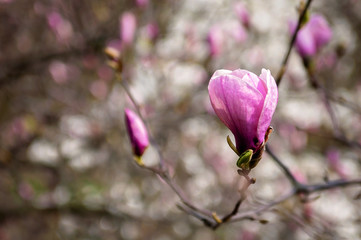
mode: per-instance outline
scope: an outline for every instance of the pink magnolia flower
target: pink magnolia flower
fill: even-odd
[[[296,48],[299,53],[302,57],[312,56],[316,54],[321,48],[329,42],[332,36],[332,31],[323,16],[315,14],[311,16],[311,18],[307,24],[303,28],[302,27],[298,33],[296,41]],[[294,32],[295,28],[295,23],[291,28],[291,32]]]
[[[269,70],[262,69],[262,73],[259,77],[253,73],[242,69],[238,69],[233,71],[227,70],[218,70],[213,74],[208,87],[211,104],[216,114],[220,119],[231,131],[235,137],[237,150],[240,154],[249,149],[257,151],[264,141],[266,132],[269,126],[278,101],[278,91],[276,83]]]
[[[121,16],[120,23],[120,38],[123,46],[124,45],[129,45],[133,42],[136,28],[136,18],[133,13],[127,12],[126,12]]]
[[[143,122],[138,115],[133,112],[133,111],[129,109],[125,109],[125,121],[127,129],[128,134],[131,142],[133,153],[135,155],[139,157],[143,155],[144,152],[149,145],[149,140],[147,131],[145,126]]]

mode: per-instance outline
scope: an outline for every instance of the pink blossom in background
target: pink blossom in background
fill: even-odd
[[[71,23],[67,20],[62,17],[59,13],[55,12],[52,12],[47,15],[47,18],[48,24],[52,31],[54,31],[57,36],[59,42],[68,42],[73,35],[73,29]]]
[[[308,23],[309,27],[311,30],[315,40],[316,48],[318,49],[329,42],[332,36],[332,31],[328,24],[328,23],[324,17],[320,15],[316,14],[314,14]]]
[[[159,29],[157,23],[153,22],[154,23],[148,23],[146,26],[146,33],[147,37],[151,40],[153,40],[157,37],[159,33]]]
[[[253,46],[246,50],[245,53],[244,53],[247,60],[251,64],[257,66],[262,66],[265,58],[263,49],[259,46]]]
[[[248,34],[245,28],[241,24],[237,23],[237,24],[234,29],[233,29],[231,33],[234,38],[238,43],[242,43],[246,41],[248,37]]]
[[[89,88],[90,92],[94,95],[93,96],[101,100],[105,98],[107,96],[108,92],[108,87],[104,81],[100,80],[97,80],[92,82]]]
[[[96,68],[99,64],[99,59],[93,54],[88,54],[84,56],[82,60],[83,66],[88,69],[92,69]]]
[[[26,200],[30,200],[34,197],[35,193],[34,190],[30,184],[26,182],[21,182],[18,186],[18,193],[20,197]]]
[[[241,2],[239,2],[235,4],[234,8],[237,16],[241,23],[247,28],[249,28],[250,24],[250,18],[249,13],[247,9],[243,3]]]
[[[264,140],[265,134],[271,122],[274,111],[275,111],[278,99],[278,91],[276,83],[269,70],[262,69],[262,73],[259,77],[253,73],[246,70],[237,69],[233,71],[227,70],[218,70],[213,74],[208,87],[211,104],[216,114],[220,119],[231,131],[235,137],[237,150],[242,153],[248,149],[256,150],[260,147]]]
[[[336,67],[338,58],[335,52],[328,52],[317,58],[316,63],[316,69],[320,70],[323,69],[332,69]]]
[[[58,61],[53,61],[49,66],[49,71],[54,81],[59,84],[63,84],[67,82],[69,78],[68,68],[67,65],[62,62]]]
[[[136,5],[139,7],[146,7],[148,5],[149,1],[150,0],[136,0]]]
[[[292,173],[292,174],[297,181],[303,184],[306,184],[307,183],[307,179],[306,177],[301,171],[297,170],[293,170]]]
[[[111,81],[114,75],[114,73],[113,69],[112,69],[107,65],[103,65],[99,67],[98,66],[97,73],[100,79],[107,81],[107,82]]]
[[[149,140],[147,130],[143,122],[139,116],[131,110],[129,109],[125,109],[125,121],[127,129],[128,135],[130,139],[133,151],[133,154],[139,157],[142,156],[144,152],[149,145]]]
[[[306,133],[297,129],[296,127],[290,124],[283,124],[278,127],[278,131],[280,135],[290,147],[292,151],[297,152],[302,152],[305,148],[307,145],[308,138]]]
[[[221,54],[224,43],[223,32],[220,26],[216,25],[215,25],[211,27],[208,33],[207,39],[209,47],[210,55],[214,57],[218,56]]]
[[[132,44],[134,39],[136,28],[137,23],[136,22],[136,18],[134,14],[130,12],[124,12],[120,19],[120,38],[123,46],[130,45]]]
[[[240,233],[240,238],[237,240],[255,240],[259,239],[255,232],[247,230],[242,230]]]
[[[58,13],[57,12],[53,12],[49,14],[48,13],[47,19],[48,17],[48,23],[51,28],[56,29],[58,25],[62,24],[63,20],[62,16]]]
[[[30,135],[29,130],[26,125],[26,119],[23,117],[16,117],[10,124],[7,129],[10,133],[12,138],[13,137],[16,143],[16,141],[23,141],[27,139]]]
[[[326,153],[326,159],[329,165],[330,169],[331,169],[337,173],[341,178],[346,179],[348,178],[346,169],[345,168],[341,161],[340,156],[340,152],[336,149],[329,149]]]
[[[301,29],[298,34],[296,42],[296,48],[300,55],[304,57],[306,56],[310,56],[315,55],[317,50],[316,47],[312,34],[312,33],[309,28],[304,28],[306,29]]]
[[[315,13],[306,24],[306,25],[302,27],[299,31],[297,36],[295,45],[297,50],[302,57],[307,57],[315,55],[321,48],[329,42],[332,36],[332,31],[324,17]],[[290,22],[290,31],[292,35],[296,28],[296,24],[294,22]]]

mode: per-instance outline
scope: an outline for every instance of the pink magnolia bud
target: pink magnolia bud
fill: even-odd
[[[222,29],[218,26],[216,25],[212,27],[211,28],[208,33],[207,39],[209,46],[210,55],[214,57],[218,56],[222,51],[222,46],[224,45],[224,41]]]
[[[236,147],[239,153],[242,153],[248,149],[258,150],[265,138],[265,134],[269,126],[278,101],[278,91],[276,83],[269,70],[262,69],[262,73],[259,77],[253,73],[245,70],[238,69],[233,71],[225,70],[217,70],[213,75],[209,83],[208,89],[212,106],[216,114],[220,119],[231,131],[235,135]]]
[[[143,155],[144,152],[149,145],[149,140],[147,131],[145,126],[143,122],[139,117],[139,116],[129,109],[125,109],[125,121],[128,133],[131,143],[133,151],[133,154],[139,157]]]
[[[133,42],[136,28],[136,18],[133,13],[127,12],[126,12],[121,16],[120,23],[120,38],[122,42],[122,45],[129,45]]]
[[[234,7],[236,14],[238,18],[241,22],[246,28],[249,28],[250,22],[250,17],[247,9],[243,3],[241,2],[237,2]]]
[[[299,53],[302,57],[312,56],[316,54],[323,46],[329,42],[332,36],[332,31],[323,16],[315,14],[311,16],[311,18],[307,24],[302,28],[300,30],[297,36],[296,43],[296,48]],[[291,32],[294,32],[295,28],[295,23],[291,28]]]

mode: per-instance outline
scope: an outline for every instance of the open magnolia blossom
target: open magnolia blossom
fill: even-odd
[[[125,109],[125,121],[127,129],[128,134],[130,139],[133,151],[133,154],[138,157],[141,157],[146,149],[149,145],[149,140],[147,130],[143,122],[138,115],[133,112],[133,111],[129,109]]]
[[[216,114],[220,119],[231,131],[234,135],[236,143],[236,148],[240,156],[247,151],[246,157],[250,151],[256,154],[263,151],[265,136],[267,135],[271,120],[278,101],[278,91],[276,83],[269,70],[262,69],[262,73],[259,77],[253,73],[246,70],[238,69],[233,71],[227,70],[218,70],[213,74],[208,87],[211,104]]]

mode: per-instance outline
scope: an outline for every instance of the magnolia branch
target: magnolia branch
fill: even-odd
[[[244,220],[258,220],[261,213],[265,212],[269,210],[290,198],[298,195],[302,193],[307,195],[315,192],[328,190],[339,187],[344,187],[361,184],[361,179],[347,180],[336,180],[321,184],[308,185],[298,182],[286,165],[278,158],[268,145],[266,149],[268,153],[276,163],[280,167],[291,183],[293,187],[291,191],[278,199],[251,211],[239,212],[239,208],[246,198],[246,192],[251,184],[255,183],[254,179],[249,177],[249,171],[239,170],[238,172],[246,181],[241,190],[240,191],[240,197],[234,206],[232,211],[220,218],[215,212],[197,207],[188,199],[172,178],[167,170],[161,151],[158,145],[156,145],[159,159],[163,164],[156,168],[137,163],[142,168],[150,171],[159,176],[172,190],[178,197],[182,203],[176,205],[179,209],[203,222],[206,226],[215,230],[225,223],[234,222]],[[146,122],[141,113],[140,108],[128,87],[126,83],[121,83],[126,92],[129,96],[141,118]],[[149,133],[150,133],[149,124],[145,124]],[[152,142],[152,144],[156,144],[155,138]],[[259,220],[261,222],[266,222],[266,220]]]
[[[330,100],[338,99],[338,98],[329,92],[321,83],[317,77],[315,73],[310,59],[304,58],[303,60],[304,66],[307,72],[308,77],[312,87],[321,94],[321,98],[330,117],[333,127],[333,135],[335,139],[351,147],[357,148],[361,149],[361,145],[357,142],[348,140],[344,133],[343,133],[341,129],[335,113]],[[352,107],[351,109],[355,108],[355,106],[349,104],[344,106],[349,107],[353,106]]]
[[[293,175],[289,169],[276,155],[268,146],[267,152],[282,170],[291,183],[292,187],[290,191],[276,200],[250,211],[239,212],[242,204],[247,196],[246,192],[250,186],[255,183],[255,179],[251,178],[249,175],[251,168],[243,168],[243,164],[248,167],[248,161],[243,163],[242,160],[239,166],[238,174],[246,180],[239,192],[240,196],[230,212],[220,217],[216,213],[206,209],[199,208],[186,197],[182,190],[172,178],[167,168],[160,148],[155,139],[151,134],[149,125],[143,116],[139,105],[129,89],[126,80],[121,78],[121,71],[122,66],[121,61],[117,55],[110,52],[110,56],[114,58],[116,64],[114,65],[119,74],[119,79],[123,88],[133,103],[139,116],[145,124],[145,127],[151,139],[151,143],[157,151],[159,160],[159,167],[154,167],[146,166],[140,159],[135,162],[142,168],[150,171],[159,176],[172,190],[178,196],[180,203],[176,206],[186,213],[200,220],[207,226],[215,230],[222,225],[229,222],[234,222],[244,220],[258,220],[264,223],[268,221],[259,219],[259,215],[269,210],[292,197],[308,195],[315,192],[323,191],[335,188],[361,184],[361,179],[347,180],[339,180],[318,184],[304,184],[299,182]],[[295,31],[290,42],[288,50],[285,56],[280,70],[278,74],[276,83],[279,85],[286,68],[290,54],[307,11],[311,4],[312,0],[308,0],[300,13],[298,23]],[[328,100],[327,94],[323,94],[326,107],[331,117],[333,123],[337,131],[337,136],[344,136],[342,135],[332,108]],[[312,83],[316,88],[320,88],[317,81],[313,79]],[[266,140],[262,143],[265,144]]]
[[[299,17],[296,29],[292,36],[292,37],[288,46],[288,49],[284,58],[282,62],[281,67],[277,75],[276,80],[277,85],[280,85],[280,83],[285,72],[292,48],[296,40],[299,30],[301,29],[302,23],[311,4],[312,0],[308,0],[306,4],[302,10],[299,16]]]

